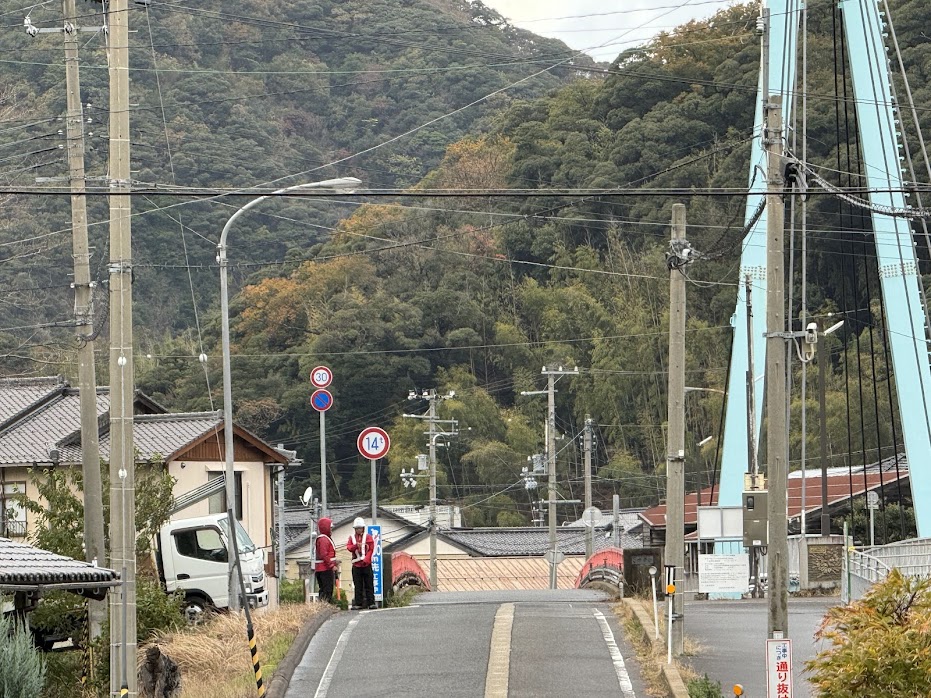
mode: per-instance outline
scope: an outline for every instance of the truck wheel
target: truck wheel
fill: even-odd
[[[203,597],[197,596],[188,596],[185,601],[183,612],[185,617],[190,625],[197,625],[201,624],[212,610],[212,606]]]

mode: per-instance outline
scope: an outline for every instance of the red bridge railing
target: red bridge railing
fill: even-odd
[[[392,554],[392,587],[396,590],[413,585],[419,586],[429,591],[430,587],[428,577],[418,561],[413,557],[407,553],[401,552],[397,552]]]
[[[592,555],[585,563],[581,569],[576,579],[575,588],[582,588],[592,581],[604,581],[619,585],[623,578],[623,570],[624,566],[622,549],[613,547],[601,550]]]

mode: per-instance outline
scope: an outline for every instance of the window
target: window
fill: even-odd
[[[2,500],[0,504],[0,512],[2,516],[0,520],[0,535],[7,537],[24,537],[26,533],[26,511],[18,497],[25,493],[26,482],[12,482],[3,484]]]
[[[235,507],[235,515],[237,520],[243,520],[242,473],[237,471],[234,475]],[[209,513],[214,514],[227,513],[226,495],[225,490],[209,497]],[[224,476],[224,472],[208,472],[208,482]]]
[[[218,530],[214,528],[202,528],[176,532],[173,534],[177,552],[183,556],[214,562],[228,562],[227,551]]]

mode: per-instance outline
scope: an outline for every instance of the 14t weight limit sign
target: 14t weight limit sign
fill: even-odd
[[[357,439],[357,446],[361,455],[370,460],[376,460],[385,456],[388,452],[390,448],[390,439],[386,431],[377,427],[368,427],[361,432]]]

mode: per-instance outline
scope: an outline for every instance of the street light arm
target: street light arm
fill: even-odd
[[[229,218],[222,231],[218,245],[221,257],[225,258],[227,236],[234,222],[245,212],[269,198],[296,190],[326,188],[332,189],[337,192],[349,193],[358,188],[363,183],[358,178],[350,177],[339,178],[290,186],[256,198],[250,201],[240,208]]]

